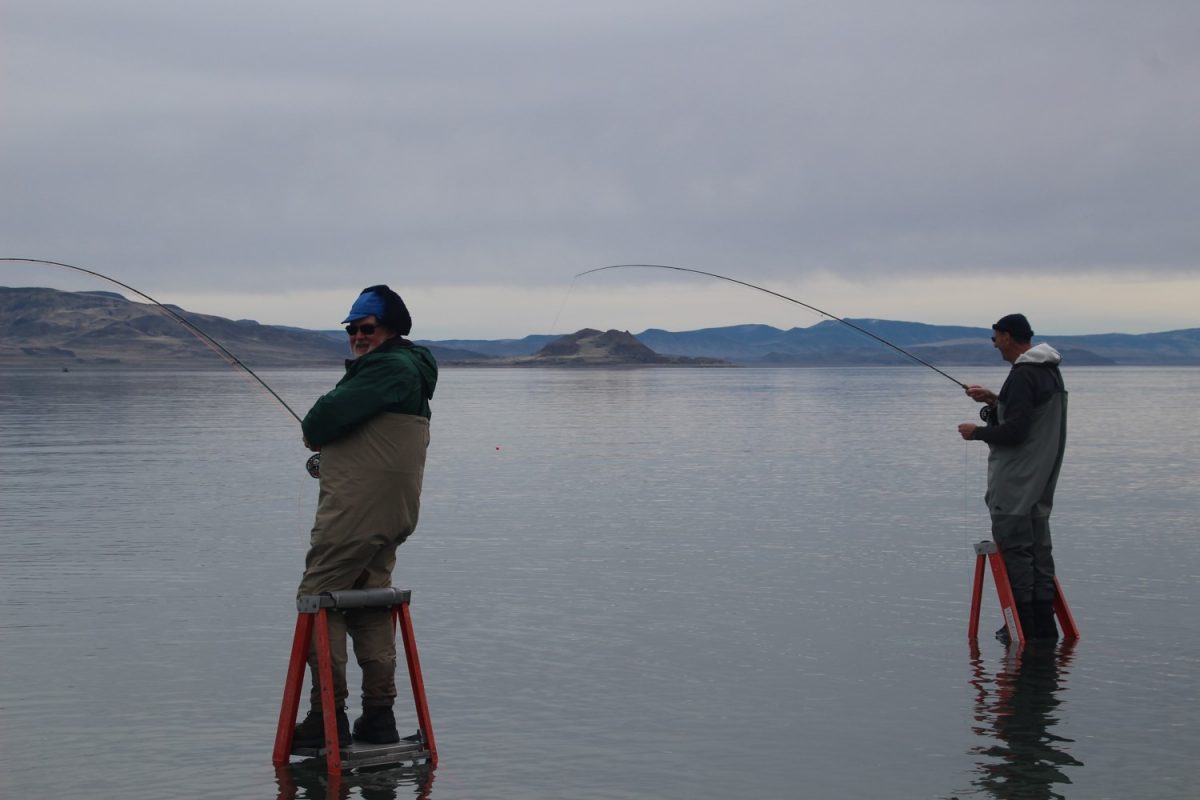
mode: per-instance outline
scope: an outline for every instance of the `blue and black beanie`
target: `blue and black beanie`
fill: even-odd
[[[400,296],[386,285],[382,284],[365,288],[357,298],[343,324],[374,315],[387,328],[401,335],[408,335],[411,331],[412,321],[408,309]]]

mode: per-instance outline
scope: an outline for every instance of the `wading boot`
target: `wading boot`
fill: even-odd
[[[1031,638],[1042,640],[1058,640],[1058,634],[1053,600],[1035,602],[1033,606],[1033,632]]]
[[[392,706],[364,707],[362,716],[355,721],[353,729],[354,738],[361,742],[377,744],[392,744],[400,741]]]
[[[1026,603],[1018,603],[1015,610],[1020,623],[1023,637],[1027,640],[1034,638],[1035,622],[1034,605]],[[995,638],[1007,647],[1013,642],[1007,624],[995,631]]]
[[[296,726],[293,742],[293,748],[316,749],[325,748],[324,720],[322,711],[310,711],[305,719]],[[352,738],[348,718],[344,710],[340,709],[336,712],[338,743],[339,749],[347,747],[351,744]]]

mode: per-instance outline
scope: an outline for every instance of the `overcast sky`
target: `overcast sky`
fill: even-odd
[[[644,262],[691,267],[765,285],[842,316],[986,325],[1009,311],[1024,310],[1040,333],[1140,332],[1200,326],[1200,6],[1188,2],[993,2],[610,0],[604,3],[249,0],[5,0],[0,11],[0,255],[59,260],[106,272],[158,298],[196,311],[315,328],[336,326],[363,285],[387,281],[409,300],[417,338],[504,337],[596,327],[685,329],[752,322],[807,327],[820,317],[761,293],[681,273],[613,269],[572,282],[576,273],[606,264]],[[50,268],[0,264],[0,284],[109,289]]]

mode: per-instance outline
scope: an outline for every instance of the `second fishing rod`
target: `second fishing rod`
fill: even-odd
[[[969,386],[939,368],[905,349],[850,321],[812,305],[776,291],[739,279],[711,272],[691,268],[668,265],[650,264],[616,264],[589,269],[575,275],[575,280],[585,276],[603,271],[619,269],[654,269],[690,273],[715,278],[768,294],[805,308],[846,326],[888,347],[909,359],[932,370],[946,378],[965,390]]]

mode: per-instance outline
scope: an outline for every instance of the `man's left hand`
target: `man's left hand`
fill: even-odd
[[[958,426],[958,430],[961,436],[965,440],[972,440],[974,432],[978,426],[971,423],[963,423]]]

